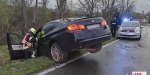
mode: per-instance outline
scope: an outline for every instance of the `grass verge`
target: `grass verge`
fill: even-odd
[[[144,25],[149,25],[150,23],[146,23],[140,22],[141,25],[146,26]]]
[[[44,69],[52,66],[55,65],[55,62],[50,58],[43,56],[33,59],[30,59],[26,61],[17,60],[13,61],[9,60],[9,54],[7,48],[7,46],[0,46],[0,75],[29,75],[33,73]],[[84,54],[88,52],[84,49],[81,50],[76,52],[69,53],[69,58],[68,58],[69,60]],[[107,44],[117,39],[115,38],[111,38],[111,39],[103,43],[103,45]]]

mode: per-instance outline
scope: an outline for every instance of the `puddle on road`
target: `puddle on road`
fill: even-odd
[[[142,43],[138,42],[134,42],[136,43],[128,44],[122,44],[124,43],[118,44],[114,47],[113,46],[110,48],[109,49],[111,50],[107,50],[103,51],[105,52],[105,54],[112,56],[114,55],[117,56],[115,55],[119,56],[123,56],[127,54],[128,53],[135,51],[139,51],[143,50],[144,47]],[[132,57],[130,58],[136,60],[136,58]],[[115,51],[115,49],[116,49],[116,50]],[[148,50],[148,49],[147,48],[147,50]]]
[[[127,44],[120,44],[119,46],[121,50],[132,50],[133,47]]]
[[[144,48],[142,44],[140,43],[138,43],[138,46]]]
[[[134,71],[136,69],[130,66],[126,66],[122,68],[122,75],[132,75],[132,71]]]
[[[137,43],[133,45],[128,45],[128,44],[119,44],[120,49],[121,48],[122,50],[141,50],[141,49],[139,49],[139,48],[144,48],[143,44],[138,42],[138,44]],[[138,48],[138,47],[140,47]]]
[[[109,51],[106,51],[106,54],[109,54]]]

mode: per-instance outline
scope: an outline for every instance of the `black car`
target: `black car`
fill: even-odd
[[[88,52],[95,53],[101,50],[102,44],[102,42],[104,42],[110,39],[111,37],[111,35],[109,27],[106,23],[106,21],[101,17],[96,17],[94,18],[78,18],[60,19],[49,22],[40,28],[37,32],[36,36],[39,40],[37,50],[38,48],[38,55],[41,56],[41,55],[52,56],[53,59],[58,63],[66,61],[69,52],[76,51],[82,48],[86,48]],[[8,49],[9,47],[10,58],[13,60],[18,59],[22,59],[24,58],[24,54],[22,49],[22,45],[20,41],[23,39],[18,35],[13,33],[7,33]]]

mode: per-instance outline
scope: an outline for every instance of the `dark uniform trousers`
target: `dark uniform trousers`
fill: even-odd
[[[24,50],[25,58],[26,59],[32,58],[31,57],[31,56],[33,53],[34,50],[35,54],[34,54],[36,57],[37,51],[35,48],[29,47],[31,48],[28,48]]]
[[[113,37],[115,37],[117,29],[117,27],[111,27],[112,38]]]

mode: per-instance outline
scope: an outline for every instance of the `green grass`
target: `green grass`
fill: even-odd
[[[12,61],[9,60],[9,55],[8,51],[7,46],[0,46],[0,66],[3,66],[12,62]]]
[[[55,64],[55,62],[51,59],[47,57],[44,56],[38,57],[34,59],[30,59],[26,61],[16,60],[10,60],[9,58],[9,54],[7,48],[7,46],[0,46],[0,75],[24,75],[29,74],[35,72],[36,72],[43,69],[51,66]],[[11,70],[11,67],[14,67],[18,69],[16,70]]]
[[[13,61],[9,59],[9,55],[8,51],[7,46],[0,46],[0,75],[29,75],[35,72],[37,72],[46,68],[50,67],[54,65],[56,65],[56,63],[50,58],[44,56],[38,57],[34,59],[30,59],[25,61],[17,60],[14,61],[13,59]],[[68,60],[70,60],[74,58],[84,54],[87,53],[86,49],[82,49],[82,50],[74,52],[69,53],[69,57]],[[104,45],[113,41],[117,39],[115,38],[111,38],[111,39],[103,43],[103,45]],[[10,68],[14,67],[18,69],[17,70],[13,70]]]
[[[47,67],[51,65],[49,64],[53,65],[54,63],[54,61],[53,60],[46,57],[42,57],[44,56],[37,58],[36,59],[32,59],[25,61],[19,61],[19,60],[12,63],[7,64],[4,66],[0,66],[0,75],[24,75],[32,73],[40,70],[44,68],[48,68]],[[9,68],[14,67],[18,69],[16,70],[12,70]]]
[[[116,40],[116,38],[111,38],[111,39],[107,41],[102,43],[104,45],[105,45],[111,42]]]
[[[84,48],[79,51],[77,51],[69,53],[68,58],[68,60],[70,60],[77,57],[82,55],[86,53],[87,53],[86,49]]]
[[[149,25],[150,23],[148,23],[140,22],[141,25]]]

